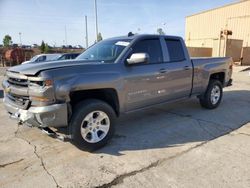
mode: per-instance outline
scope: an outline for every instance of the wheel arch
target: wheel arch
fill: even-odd
[[[211,80],[211,79],[220,81],[223,86],[225,83],[225,72],[217,72],[215,73],[210,74],[209,81]]]
[[[103,88],[101,89],[95,89],[83,90],[71,91],[69,95],[70,99],[70,103],[72,107],[73,110],[74,108],[74,106],[80,102],[84,100],[91,99],[97,99],[105,102],[111,106],[115,112],[118,117],[120,114],[120,106],[118,96],[118,94],[116,90],[112,88]]]

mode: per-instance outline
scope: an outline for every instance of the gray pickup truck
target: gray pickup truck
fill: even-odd
[[[116,118],[123,114],[158,104],[175,101],[194,96],[199,98],[201,106],[208,109],[214,109],[220,104],[224,87],[232,84],[232,58],[206,58],[190,59],[186,46],[182,38],[173,36],[153,35],[130,35],[123,37],[111,38],[97,43],[89,48],[74,60],[66,61],[59,61],[40,64],[26,64],[13,67],[7,70],[3,84],[4,92],[4,105],[11,117],[18,119],[19,123],[24,123],[42,128],[51,127],[68,127],[68,134],[75,145],[81,148],[96,149],[105,145],[114,133],[114,126]]]

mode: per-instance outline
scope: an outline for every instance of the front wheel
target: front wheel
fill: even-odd
[[[77,105],[75,107],[71,121],[70,126],[73,144],[74,144],[81,149],[94,150],[98,149],[106,145],[113,135],[114,131],[114,125],[116,117],[115,113],[111,106],[104,102],[99,100],[92,99],[90,100],[86,100],[81,102]]]
[[[205,93],[200,99],[200,103],[202,107],[209,109],[213,109],[218,107],[221,101],[223,94],[222,83],[220,81],[216,80],[210,80],[209,84]]]

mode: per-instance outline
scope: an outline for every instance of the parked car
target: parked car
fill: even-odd
[[[62,48],[65,49],[72,49],[73,48],[72,45],[62,45]]]
[[[97,43],[89,48],[70,63],[61,61],[39,64],[28,64],[16,66],[9,69],[3,82],[4,93],[4,104],[9,114],[21,123],[45,128],[50,127],[68,127],[70,137],[73,143],[80,148],[95,149],[102,147],[108,142],[114,133],[116,117],[159,104],[171,102],[192,97],[198,97],[202,107],[209,109],[218,108],[223,95],[223,88],[232,84],[232,58],[202,58],[190,59],[186,46],[182,38],[173,36],[155,35],[132,35],[108,39]]]
[[[67,60],[74,59],[81,53],[67,53],[59,55],[57,59],[54,60]]]
[[[38,44],[33,44],[32,43],[31,48],[38,48],[39,47]]]
[[[33,63],[37,63],[51,61],[55,60],[62,54],[40,54],[38,55],[37,55],[32,58],[28,61],[25,61],[21,64]]]
[[[78,49],[82,49],[84,48],[80,45],[77,45],[72,48]]]

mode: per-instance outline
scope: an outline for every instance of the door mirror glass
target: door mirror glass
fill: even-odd
[[[129,57],[131,58],[127,59],[127,63],[130,65],[142,63],[148,63],[149,59],[149,55],[146,53],[134,53]]]

